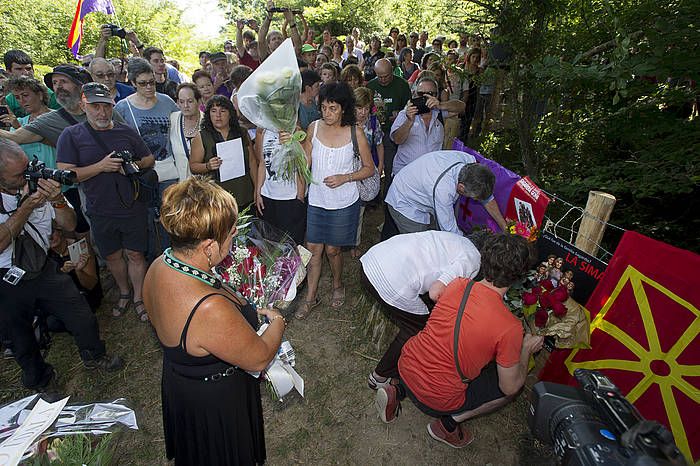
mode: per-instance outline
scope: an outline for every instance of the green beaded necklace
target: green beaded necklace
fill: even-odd
[[[223,288],[220,280],[212,275],[193,266],[183,262],[173,256],[172,252],[172,248],[167,248],[162,257],[165,264],[174,270],[188,276],[192,277],[217,289]]]

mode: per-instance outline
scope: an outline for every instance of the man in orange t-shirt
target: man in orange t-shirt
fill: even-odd
[[[407,396],[425,413],[438,418],[428,425],[428,433],[435,439],[455,448],[465,447],[474,439],[462,421],[489,412],[511,401],[523,386],[530,356],[542,347],[543,338],[523,333],[522,324],[503,304],[503,296],[510,286],[521,278],[529,267],[530,257],[528,244],[522,237],[499,233],[489,238],[483,246],[481,268],[485,279],[473,283],[461,320],[458,344],[458,363],[462,373],[470,382],[463,383],[454,356],[454,332],[458,311],[469,279],[457,278],[448,285],[433,310],[424,329],[405,344],[399,362],[400,380],[398,384],[380,388],[377,393],[376,404],[383,422],[391,422],[396,418],[401,400]]]

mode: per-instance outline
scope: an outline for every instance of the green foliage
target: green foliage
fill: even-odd
[[[75,435],[71,435],[58,439],[53,439],[50,444],[50,449],[56,454],[56,459],[51,461],[44,455],[32,458],[29,464],[32,466],[43,466],[47,465],[66,466],[79,466],[83,465],[98,466],[106,466],[112,464],[112,459],[114,451],[114,444],[112,441],[112,434],[108,434],[101,437],[79,434]]]
[[[186,70],[193,70],[197,65],[197,55],[199,50],[215,48],[214,44],[196,38],[189,27],[182,22],[182,13],[171,0],[112,0],[118,15],[114,16],[95,13],[88,14],[85,19],[82,42],[80,52],[84,54],[92,53],[98,40],[100,25],[107,23],[117,23],[130,30],[135,30],[143,44],[160,46],[168,56],[178,59]],[[61,63],[75,61],[66,45],[67,38],[76,8],[76,3],[57,0],[32,0],[32,9],[27,8],[24,2],[0,2],[0,15],[4,19],[0,24],[0,50],[19,48],[28,52],[36,63],[52,66]],[[109,43],[108,56],[118,56],[122,54],[120,42],[114,37]]]
[[[574,3],[552,0],[539,13],[536,5],[526,9],[527,0],[508,7],[518,11],[514,15],[499,7],[494,19],[498,19],[502,36],[513,49],[513,60],[518,66],[507,74],[505,87],[517,117],[514,124],[485,139],[481,147],[484,152],[537,179],[541,186],[583,206],[589,190],[602,190],[614,194],[619,200],[612,217],[613,222],[683,247],[698,250],[697,232],[698,189],[700,177],[700,126],[697,115],[690,115],[699,93],[689,83],[699,78],[700,56],[689,51],[700,48],[700,38],[695,21],[700,15],[700,5],[695,2],[680,1],[663,4],[647,1]],[[532,102],[545,102],[547,111],[540,119]]]

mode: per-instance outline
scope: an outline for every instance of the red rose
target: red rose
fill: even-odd
[[[564,317],[567,313],[567,309],[565,305],[563,303],[559,302],[556,302],[552,303],[552,311],[555,316],[559,318],[560,318]]]
[[[548,291],[550,291],[554,289],[554,286],[551,280],[550,279],[546,279],[541,282],[540,285]]]
[[[549,309],[552,305],[552,303],[551,298],[549,293],[543,293],[539,298],[539,302],[541,307],[546,310],[547,309]]]
[[[560,286],[555,289],[555,290],[551,292],[552,301],[555,302],[561,302],[565,301],[568,297],[568,293],[565,287],[564,286]]]
[[[534,304],[538,301],[538,297],[535,293],[529,292],[524,292],[522,296],[524,306],[525,305],[530,305]]]
[[[545,326],[547,322],[549,316],[546,310],[540,308],[535,314],[535,323],[536,327],[541,328]]]

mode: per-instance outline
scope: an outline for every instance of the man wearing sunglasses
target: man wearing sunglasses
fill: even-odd
[[[134,93],[135,89],[129,85],[117,82],[117,75],[114,65],[105,59],[100,57],[97,57],[92,60],[88,69],[94,81],[104,85],[110,90],[110,93],[115,103]]]
[[[452,115],[462,113],[465,108],[464,102],[457,100],[452,100],[441,102],[438,97],[438,84],[432,77],[424,77],[418,79],[412,98],[399,113],[391,128],[390,137],[398,146],[397,152],[393,164],[392,176],[394,176],[406,165],[427,153],[442,149],[444,136],[444,119]]]

